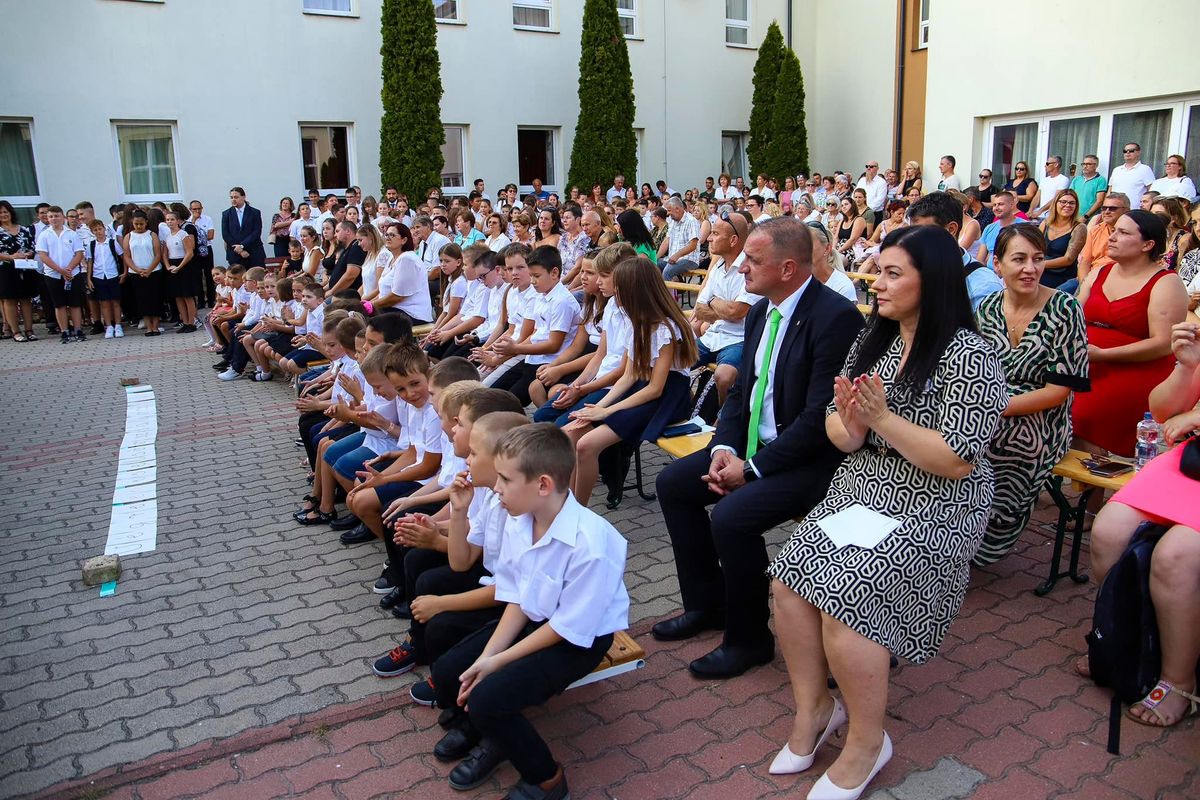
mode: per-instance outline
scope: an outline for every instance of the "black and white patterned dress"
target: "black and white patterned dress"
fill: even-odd
[[[935,654],[962,602],[969,580],[970,561],[980,544],[992,497],[992,468],[984,453],[1008,399],[1000,361],[977,334],[959,329],[947,347],[932,378],[920,392],[895,387],[904,343],[898,337],[871,372],[877,372],[885,383],[890,410],[913,424],[940,432],[953,452],[976,466],[966,478],[952,481],[917,468],[871,430],[863,447],[848,456],[835,474],[825,499],[809,513],[772,563],[768,572],[824,612],[897,655],[921,664]],[[817,524],[820,520],[858,503],[902,523],[871,551],[852,545],[838,550]],[[847,365],[854,363],[862,336],[848,353]]]
[[[12,260],[0,260],[0,299],[15,300],[28,299],[37,295],[40,289],[39,270],[17,270]],[[19,253],[34,254],[35,246],[34,232],[32,227],[19,226],[15,233],[10,233],[0,226],[0,252],[10,256]]]
[[[974,560],[975,565],[991,564],[1006,555],[1027,525],[1032,508],[1055,464],[1067,453],[1072,437],[1070,395],[1064,404],[1037,413],[1003,418],[987,451],[995,476],[995,494],[983,542]],[[976,315],[981,335],[1000,359],[1007,379],[1009,398],[1056,384],[1077,391],[1088,391],[1088,343],[1083,311],[1073,296],[1056,291],[1028,325],[1016,348],[1012,347],[1003,310],[1004,291],[990,296],[981,303]]]

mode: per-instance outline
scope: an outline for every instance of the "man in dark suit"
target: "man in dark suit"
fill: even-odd
[[[721,411],[710,448],[667,465],[657,479],[658,497],[673,544],[684,612],[653,627],[652,635],[661,640],[685,640],[707,629],[724,630],[722,645],[689,665],[693,674],[704,679],[732,677],[774,658],[774,641],[769,629],[767,557],[764,535],[770,528],[807,513],[822,499],[842,456],[825,435],[826,408],[832,399],[834,377],[841,372],[848,350],[864,323],[855,305],[811,276],[812,235],[800,221],[786,217],[763,222],[747,238],[742,266],[747,291],[763,297],[746,316],[744,349],[738,377]]]
[[[262,241],[262,220],[261,213],[246,202],[245,193],[241,187],[233,187],[230,191],[231,207],[222,213],[221,226],[222,238],[225,244],[228,265],[242,264],[248,267],[265,265],[265,251]]]

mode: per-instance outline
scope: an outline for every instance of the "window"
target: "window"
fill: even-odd
[[[346,125],[302,125],[300,129],[304,188],[318,188],[322,191],[341,191],[353,185],[350,174],[349,129]]]
[[[750,28],[750,0],[725,0],[726,11],[725,28],[725,40],[728,45],[750,46],[749,38]]]
[[[928,48],[929,40],[930,5],[931,0],[920,0],[916,49],[924,49]]]
[[[1062,170],[1064,174],[1070,175],[1071,166],[1075,165],[1078,172],[1082,170],[1081,164],[1084,156],[1097,153],[1098,147],[1100,120],[1099,116],[1051,120],[1049,127],[1049,150],[1046,157],[1061,156],[1063,160]],[[1034,171],[1043,175],[1045,171]]]
[[[0,195],[16,205],[27,199],[37,202],[40,194],[33,150],[31,121],[10,121],[0,120]]]
[[[355,0],[303,0],[303,12],[307,13],[340,16],[356,16],[356,12],[353,4]]]
[[[557,186],[557,176],[555,147],[556,129],[542,128],[519,128],[517,132],[518,168],[518,181],[523,192],[528,190],[534,178],[539,178],[547,189]]]
[[[636,38],[639,36],[638,25],[638,15],[637,0],[616,0],[619,22],[624,36],[628,38]]]
[[[172,123],[117,123],[115,127],[125,195],[129,197],[151,197],[158,199],[165,195],[175,195],[179,192],[177,178]]]
[[[515,28],[522,29],[547,31],[552,30],[552,0],[513,0],[513,24]]]
[[[1115,114],[1113,118],[1112,133],[1109,155],[1109,169],[1123,164],[1123,147],[1128,142],[1138,143],[1141,147],[1140,161],[1148,165],[1158,174],[1165,174],[1164,167],[1169,152],[1172,122],[1172,109],[1156,109],[1147,111]]]
[[[444,190],[466,191],[465,176],[465,126],[449,126],[444,127],[445,135],[445,142],[442,146],[442,151],[444,162],[441,175],[441,185]]]
[[[733,178],[745,176],[748,171],[745,159],[745,147],[747,134],[740,132],[723,132],[721,144],[721,163],[719,172],[727,174]]]
[[[1000,186],[1013,177],[1013,166],[1020,161],[1026,162],[1030,168],[1030,177],[1036,178],[1039,174],[1037,163],[1038,122],[995,126],[993,130],[991,169],[993,174],[993,184]]]
[[[1196,167],[1200,167],[1200,103],[1190,107],[1187,119],[1187,132],[1183,151],[1186,161],[1193,173],[1200,172]]]
[[[459,4],[458,0],[433,0],[434,13],[436,21],[441,22],[461,22],[459,14]]]

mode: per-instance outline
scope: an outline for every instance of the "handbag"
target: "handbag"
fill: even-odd
[[[1184,449],[1181,457],[1180,466],[1181,472],[1187,477],[1194,480],[1200,481],[1200,433],[1193,433],[1186,443],[1182,445]]]

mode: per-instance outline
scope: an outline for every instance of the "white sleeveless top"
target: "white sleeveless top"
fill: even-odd
[[[134,232],[129,233],[129,250],[132,261],[139,269],[146,269],[155,259],[153,234],[148,231],[141,233]],[[155,271],[161,270],[161,265],[155,267]]]
[[[169,233],[164,241],[169,259],[181,259],[185,257],[186,253],[184,245],[184,241],[189,235],[186,231],[181,228],[177,233],[173,234]]]

